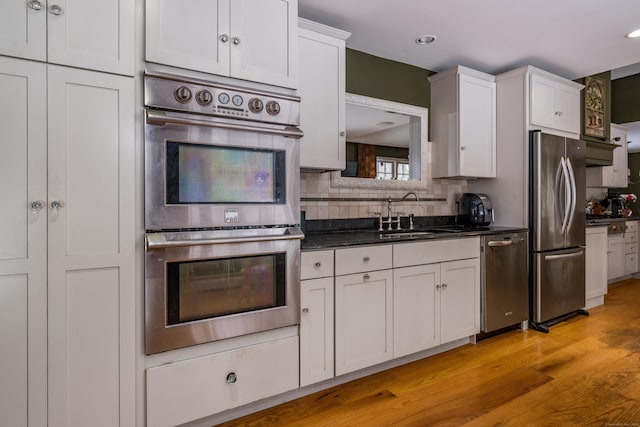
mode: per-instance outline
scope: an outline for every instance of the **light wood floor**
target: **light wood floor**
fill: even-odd
[[[422,360],[329,389],[228,423],[223,426],[519,426],[640,426],[640,280],[629,279],[610,286],[605,305],[591,309],[589,317],[579,316],[552,327],[549,335],[533,331],[513,331]]]

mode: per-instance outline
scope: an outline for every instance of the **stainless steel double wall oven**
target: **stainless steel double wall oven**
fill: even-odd
[[[158,74],[146,74],[145,79],[145,212],[146,244],[145,279],[146,353],[150,354],[201,343],[297,324],[299,320],[299,241],[303,236],[299,229],[299,139],[302,135],[299,126],[299,97],[205,81]]]

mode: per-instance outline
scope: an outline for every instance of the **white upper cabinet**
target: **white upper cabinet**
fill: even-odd
[[[613,143],[620,146],[613,149],[613,161],[611,166],[589,167],[586,172],[586,183],[588,187],[624,188],[628,187],[628,158],[627,135],[627,130],[625,127],[611,123],[611,136]],[[620,138],[617,142],[614,138]]]
[[[110,1],[88,0],[30,0],[22,1],[6,2],[0,15],[0,54],[95,70],[128,75],[133,75],[134,61],[134,0],[116,0]]]
[[[326,170],[341,170],[345,168],[345,40],[349,37],[349,33],[305,20],[300,18],[298,43],[299,49],[299,83],[298,94],[301,98],[301,127],[305,133],[300,142],[300,168]]]
[[[533,127],[538,126],[578,134],[580,133],[580,90],[582,86],[566,80],[564,82],[559,79],[553,79],[532,73],[530,79],[530,122]]]
[[[432,176],[436,178],[457,177],[477,177],[492,178],[496,176],[496,85],[494,76],[459,66],[430,77],[431,87],[431,107],[432,127],[431,131],[433,146]]]
[[[169,0],[146,1],[146,50],[145,57],[147,61],[198,71],[293,88],[297,87],[297,0],[186,0],[178,2]]]

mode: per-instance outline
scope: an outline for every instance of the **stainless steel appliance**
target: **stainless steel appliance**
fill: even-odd
[[[291,325],[299,324],[300,239],[304,236],[297,227],[148,233],[145,266],[145,343],[145,353],[151,354],[178,348]]]
[[[528,260],[529,256],[528,233],[522,232],[520,233],[506,233],[482,236],[481,241],[481,330],[486,333],[491,332],[523,322],[529,319],[529,277]]]
[[[474,226],[486,226],[494,221],[494,211],[489,197],[485,194],[463,193],[458,203],[458,214],[456,219],[459,225]]]
[[[300,253],[299,172],[299,101],[297,97],[169,75],[147,74],[145,78],[145,212],[146,244],[145,267],[145,353],[150,354],[202,343],[299,324]]]
[[[544,134],[540,131],[531,131],[530,136],[531,161],[530,190],[530,233],[532,245],[532,327],[548,332],[548,326],[561,318],[579,313],[586,314],[582,309],[585,303],[585,141]]]
[[[146,74],[145,79],[145,229],[150,230],[239,226],[287,225],[299,223],[299,139],[302,135],[299,126],[299,98],[290,96],[174,76]]]

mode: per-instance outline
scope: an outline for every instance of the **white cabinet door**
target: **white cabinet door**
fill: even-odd
[[[479,280],[480,276],[480,267],[478,258],[446,262],[441,264],[441,286],[440,290],[441,312],[441,342],[444,343],[476,334],[480,332],[480,298],[479,294],[480,286]]]
[[[340,375],[393,359],[393,303],[392,270],[376,271],[335,277],[335,365],[336,375]]]
[[[135,203],[132,185],[134,181],[133,78],[55,66],[48,66],[48,200],[49,225],[48,246],[48,352],[49,426],[85,426],[90,419],[92,425],[109,426],[129,425],[135,417],[135,339],[134,209]]]
[[[171,0],[154,0],[147,1],[145,6],[146,34],[146,48],[145,57],[147,61],[222,75],[229,75],[229,53],[230,45],[229,12],[229,0],[183,0],[178,2]]]
[[[613,160],[611,166],[591,167],[587,168],[586,173],[586,183],[588,187],[626,188],[628,185],[628,159],[627,132],[626,128],[616,124],[611,124],[611,138],[620,138],[619,141],[613,141],[617,145],[621,145],[613,150]]]
[[[399,357],[430,348],[440,344],[440,296],[436,289],[440,282],[440,263],[413,267],[398,268],[393,270],[393,317],[394,357]]]
[[[0,368],[0,424],[11,426],[42,426],[47,424],[46,418],[47,326],[46,242],[47,222],[46,195],[46,64],[4,57],[0,57],[0,128],[2,132],[2,153],[0,157],[0,192],[2,199],[0,206],[0,340],[2,344]],[[22,1],[13,3],[23,5]],[[4,26],[0,24],[0,33]]]
[[[530,123],[534,125],[576,134],[580,134],[580,114],[579,110],[580,102],[580,93],[579,89],[563,84],[558,81],[552,80],[532,73],[531,78],[530,103]]]
[[[625,253],[624,255],[625,247],[624,238],[620,235],[608,236],[607,269],[607,279],[609,280],[623,276],[625,272]]]
[[[110,1],[90,0],[25,1],[5,2],[0,18],[0,54],[16,56],[59,64],[129,75],[134,74],[134,0],[114,0]]]
[[[47,17],[46,0],[37,1],[7,1],[2,3],[2,13],[0,13],[0,54],[36,60],[45,61],[47,41],[46,36],[46,23]]]
[[[345,41],[346,35],[341,39],[300,27],[298,31],[299,63],[299,81],[298,94],[301,98],[300,111],[301,127],[304,131],[304,136],[300,141],[300,168],[328,170],[341,170],[345,168]]]
[[[459,107],[460,111],[459,120],[459,143],[460,169],[458,175],[464,176],[492,178],[496,178],[496,86],[495,82],[460,74],[459,81]]]
[[[230,63],[232,76],[253,81],[258,81],[279,86],[290,87],[297,87],[298,50],[297,45],[297,0],[234,0],[230,2],[231,12],[230,16],[231,42]]]
[[[297,87],[297,0],[189,0],[177,2],[169,0],[146,1],[146,48],[145,57],[147,61],[215,74],[288,87]]]
[[[586,239],[585,262],[586,269],[585,276],[585,290],[586,308],[590,308],[603,303],[603,297],[607,292],[607,231],[606,227],[586,228]]]
[[[333,277],[301,281],[301,290],[300,301],[302,309],[300,323],[300,386],[304,386],[334,377],[334,294]]]

